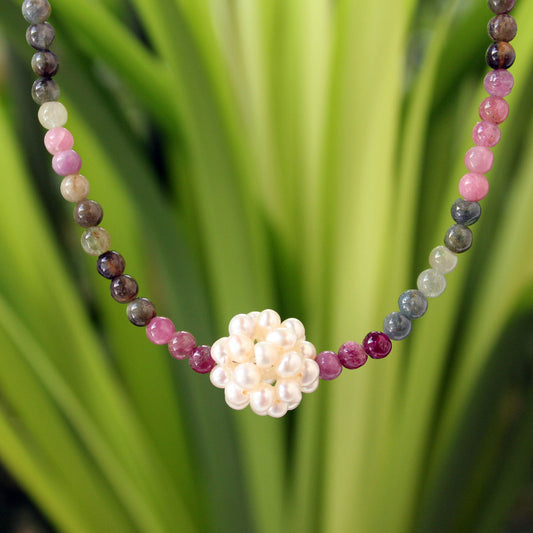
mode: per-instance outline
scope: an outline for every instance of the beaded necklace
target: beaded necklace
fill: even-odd
[[[81,174],[81,156],[73,150],[74,140],[70,131],[63,127],[67,121],[67,110],[59,101],[59,87],[53,78],[58,70],[58,58],[49,49],[55,37],[55,30],[47,21],[52,9],[48,0],[25,0],[22,5],[23,16],[30,24],[26,34],[27,43],[37,50],[32,59],[32,68],[39,77],[33,84],[32,95],[35,102],[40,105],[38,116],[40,123],[47,131],[44,137],[45,147],[52,156],[52,169],[63,178],[60,188],[63,197],[74,204],[74,219],[84,230],[81,239],[82,248],[87,254],[97,257],[97,269],[100,275],[109,280],[111,296],[117,302],[127,304],[126,312],[130,323],[145,328],[148,339],[156,345],[168,345],[169,352],[177,360],[188,360],[192,370],[202,374],[209,373],[211,381],[216,387],[225,389],[225,402],[234,409],[242,409],[249,405],[256,414],[279,418],[299,405],[303,394],[315,391],[320,380],[334,380],[344,369],[356,369],[365,364],[368,358],[381,359],[390,353],[393,341],[401,341],[411,333],[412,321],[424,316],[428,307],[428,299],[441,295],[446,287],[446,276],[457,267],[458,255],[472,246],[472,233],[469,227],[481,217],[480,201],[488,194],[489,184],[484,174],[491,170],[494,156],[491,150],[500,140],[499,124],[507,118],[509,109],[504,97],[511,92],[514,81],[508,70],[516,57],[510,42],[516,35],[516,22],[510,14],[517,0],[488,0],[488,6],[495,15],[488,23],[488,34],[493,41],[486,53],[487,63],[492,70],[484,77],[484,87],[489,95],[479,106],[480,121],[474,127],[472,135],[474,146],[466,152],[464,160],[468,172],[459,181],[460,197],[452,205],[451,214],[455,223],[446,232],[443,245],[436,246],[429,255],[429,268],[419,274],[416,288],[403,292],[398,299],[399,310],[389,313],[383,321],[383,331],[370,331],[361,342],[347,341],[336,351],[323,351],[317,354],[315,346],[306,340],[304,325],[296,318],[282,320],[276,311],[270,309],[233,316],[229,324],[229,336],[217,340],[212,346],[198,345],[193,335],[185,331],[177,331],[169,318],[158,316],[154,305],[148,298],[138,297],[138,284],[134,278],[125,274],[125,261],[120,253],[110,250],[110,235],[100,224],[103,218],[103,209],[99,203],[88,198],[90,188],[88,180]]]

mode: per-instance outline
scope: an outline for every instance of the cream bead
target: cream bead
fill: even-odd
[[[59,102],[53,101],[50,102],[46,102],[41,105],[38,112],[38,120],[45,129],[50,129],[62,126],[67,122],[68,117],[68,113],[64,105]]]
[[[81,244],[84,251],[88,254],[94,256],[98,256],[109,250],[110,246],[110,237],[108,232],[103,228],[98,226],[96,227],[91,227],[84,231],[81,237]]]
[[[280,361],[277,367],[277,373],[279,377],[284,378],[293,377],[297,375],[300,371],[302,367],[303,363],[303,359],[301,355],[294,351],[290,351],[283,356]]]
[[[268,342],[262,341],[255,344],[254,349],[255,361],[258,366],[264,367],[268,367],[274,365],[277,361],[279,357],[279,352],[277,348],[272,344]]]
[[[244,335],[248,337],[253,338],[255,330],[256,324],[253,318],[246,314],[239,314],[234,316],[231,320],[229,324],[229,335]]]
[[[86,199],[90,191],[90,185],[88,180],[81,174],[75,174],[64,177],[60,186],[60,191],[65,200],[76,203],[80,202],[82,200]]]
[[[213,385],[218,388],[225,388],[231,379],[231,371],[226,367],[221,365],[217,365],[211,370],[210,375],[210,380]]]
[[[274,400],[274,388],[270,385],[264,384],[261,385],[250,393],[250,407],[256,414],[261,415],[266,415],[268,411],[272,405]]]
[[[229,335],[227,342],[227,349],[230,357],[232,361],[239,362],[245,362],[249,360],[254,347],[253,342],[251,339],[243,335]]]
[[[320,370],[318,365],[315,360],[309,359],[304,359],[301,377],[301,386],[306,387],[312,384],[316,380],[318,379]]]
[[[267,414],[272,417],[277,418],[279,418],[285,415],[288,409],[288,405],[286,402],[278,401],[280,400],[275,400],[271,407],[268,409]]]
[[[455,253],[450,250],[445,246],[440,245],[436,247],[430,252],[429,259],[429,263],[432,268],[437,271],[443,274],[447,274],[453,271],[456,267],[458,263],[458,257]]]
[[[299,344],[298,349],[299,353],[305,358],[313,359],[313,361],[316,357],[316,350],[313,344],[307,341],[303,341]]]
[[[417,283],[418,289],[428,298],[434,298],[440,296],[446,288],[446,279],[443,274],[433,269],[427,269],[418,276]]]
[[[289,318],[282,322],[281,326],[293,330],[297,337],[297,341],[301,341],[305,340],[305,329],[301,321],[295,318]]]
[[[245,390],[249,390],[254,388],[260,383],[261,379],[261,374],[258,368],[255,364],[247,362],[237,365],[233,371],[233,381],[240,387]]]
[[[283,327],[279,327],[271,331],[267,335],[266,340],[271,343],[278,346],[284,350],[291,349],[295,345],[297,341],[297,337],[294,331],[291,329]]]

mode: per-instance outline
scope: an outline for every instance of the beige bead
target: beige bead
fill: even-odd
[[[84,251],[88,254],[94,256],[98,256],[109,250],[110,244],[110,237],[108,232],[103,227],[90,227],[82,235],[81,240],[81,244]]]
[[[68,113],[64,105],[59,102],[52,101],[50,102],[46,102],[40,106],[38,113],[38,118],[42,126],[47,129],[63,126],[67,121],[68,117]]]
[[[60,187],[61,194],[67,201],[76,203],[87,198],[90,191],[90,185],[88,180],[81,174],[73,174],[65,177],[62,181]]]

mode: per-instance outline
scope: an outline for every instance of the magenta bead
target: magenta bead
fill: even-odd
[[[473,129],[472,136],[473,141],[477,146],[481,146],[492,147],[496,146],[500,140],[501,134],[499,127],[495,124],[484,120],[485,121],[477,122]]]
[[[209,346],[202,345],[197,347],[192,354],[189,359],[189,363],[192,369],[196,372],[203,374],[209,373],[216,365],[216,362],[212,359],[210,350]]]
[[[504,99],[500,97],[491,96],[484,99],[479,106],[479,115],[481,119],[497,124],[500,124],[507,119],[509,112],[509,105]]]
[[[156,316],[150,322],[146,328],[146,333],[149,340],[155,344],[160,345],[167,344],[170,340],[175,330],[174,325],[169,318]]]
[[[53,155],[60,152],[73,149],[74,139],[70,131],[63,127],[56,127],[47,131],[44,138],[44,143],[48,152]]]
[[[483,199],[488,194],[489,188],[489,183],[484,175],[475,173],[468,173],[462,177],[459,183],[459,193],[467,201],[477,202]]]
[[[371,332],[366,335],[363,341],[362,345],[365,351],[368,355],[374,359],[380,359],[386,357],[390,352],[392,348],[392,343],[388,336],[384,333],[380,332]]]
[[[78,174],[82,165],[81,158],[77,152],[73,150],[65,150],[55,154],[52,159],[52,165],[53,169],[58,175],[63,176],[74,174]]]
[[[191,333],[184,331],[178,331],[173,333],[172,337],[168,343],[168,348],[171,355],[176,359],[182,360],[190,357],[193,353],[196,346],[196,341],[194,337]]]
[[[361,344],[352,341],[348,341],[341,346],[338,353],[339,360],[344,367],[348,369],[355,369],[361,367],[367,361],[368,357]]]
[[[466,152],[464,160],[466,168],[471,172],[483,174],[491,170],[494,160],[494,156],[491,150],[484,146],[477,146],[470,149]]]
[[[317,355],[315,360],[319,367],[319,375],[320,379],[325,380],[332,380],[336,378],[341,374],[342,370],[342,366],[339,359],[338,355],[334,352],[330,351],[323,351]]]
[[[491,96],[500,97],[504,97],[511,93],[514,83],[514,79],[511,73],[505,69],[499,69],[488,72],[484,79],[484,85],[485,89]]]

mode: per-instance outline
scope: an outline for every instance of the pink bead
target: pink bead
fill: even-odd
[[[150,322],[146,328],[146,333],[149,340],[155,344],[161,345],[166,344],[169,342],[175,330],[174,326],[171,320],[165,317],[155,316]]]
[[[319,367],[319,375],[320,379],[325,380],[332,380],[338,377],[341,373],[343,368],[340,361],[338,356],[335,352],[329,351],[323,351],[317,355],[315,360]]]
[[[168,344],[168,348],[171,355],[175,358],[181,360],[189,358],[193,353],[196,346],[196,340],[192,334],[184,331],[176,331],[172,336]]]
[[[81,158],[77,152],[73,150],[65,150],[55,154],[52,159],[52,165],[53,169],[58,175],[65,176],[79,173],[82,165]]]
[[[511,93],[514,83],[514,79],[511,73],[505,69],[497,69],[489,72],[484,79],[484,85],[485,89],[491,96],[504,97]]]
[[[465,200],[478,202],[486,196],[489,190],[489,183],[484,175],[475,173],[468,173],[462,177],[459,183],[459,193]]]
[[[476,146],[467,151],[464,159],[466,168],[471,172],[483,174],[491,170],[494,160],[494,156],[490,149],[484,146]]]
[[[507,119],[509,112],[509,104],[501,97],[492,96],[484,99],[479,106],[479,115],[482,120],[486,120],[496,124],[500,124]]]
[[[367,334],[363,340],[362,344],[363,348],[368,355],[374,359],[380,359],[386,357],[390,352],[392,348],[392,343],[389,337],[384,332],[375,332],[375,331]]]
[[[72,149],[74,142],[71,132],[65,128],[61,127],[56,127],[47,131],[44,138],[44,143],[48,152],[53,155],[59,152]]]
[[[473,129],[472,136],[473,141],[477,146],[481,146],[492,147],[496,146],[500,140],[501,134],[499,127],[495,124],[484,120],[484,121],[476,123]]]
[[[212,359],[209,346],[202,345],[197,347],[192,354],[189,359],[189,363],[192,369],[196,372],[203,374],[209,373],[216,365],[216,362]]]

